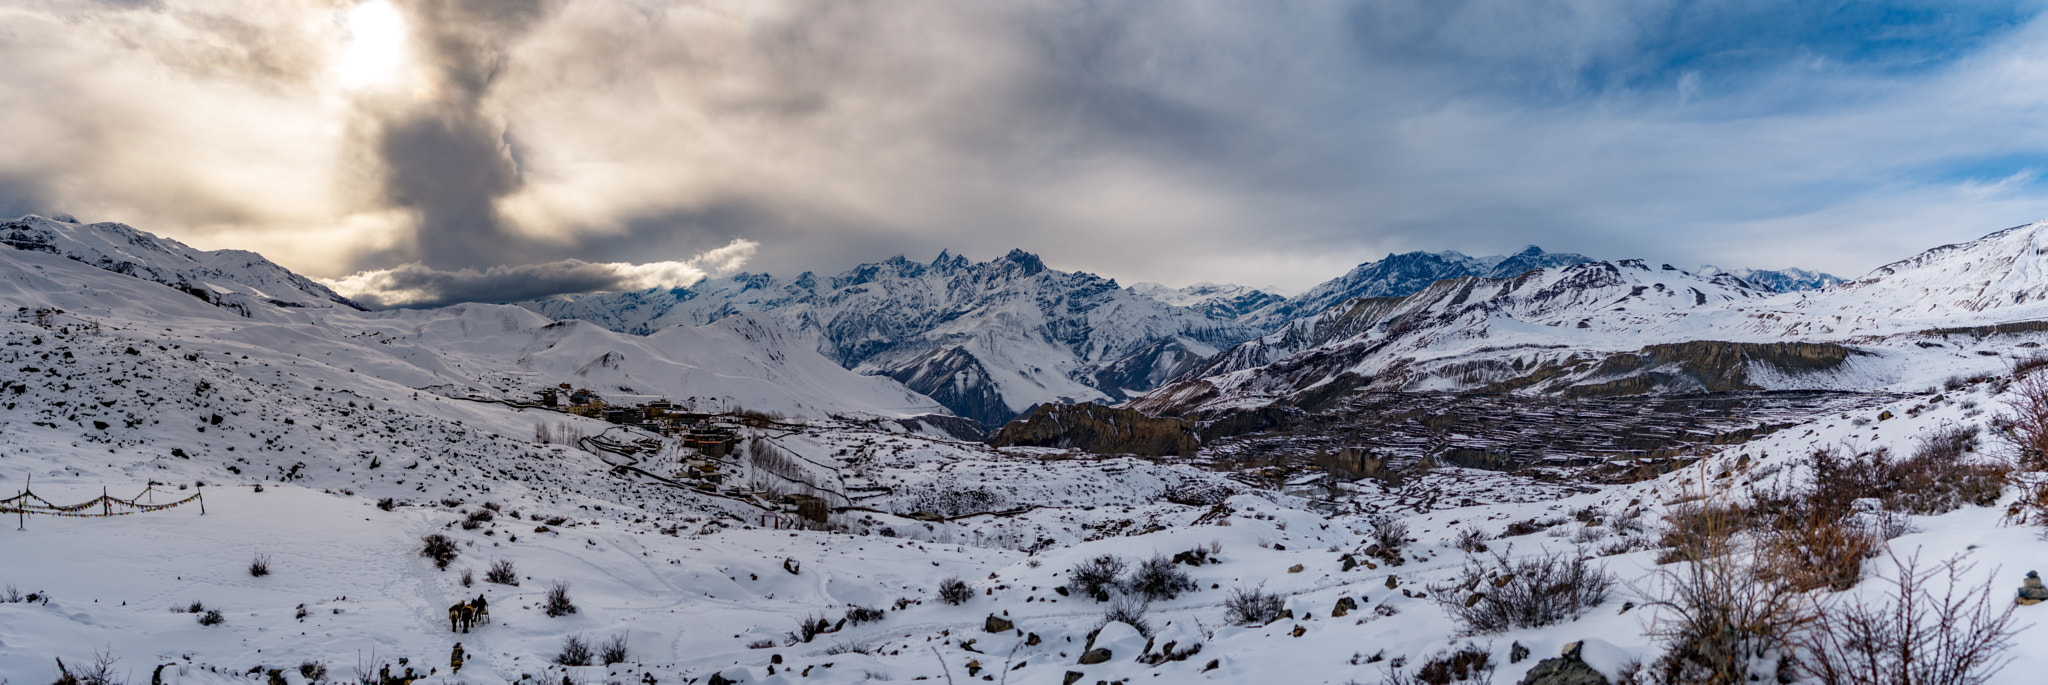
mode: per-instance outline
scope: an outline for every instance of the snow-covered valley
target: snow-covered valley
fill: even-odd
[[[1944,472],[2016,464],[1996,488],[1939,507],[1862,490],[1844,527],[1890,550],[1849,563],[1850,588],[1806,587],[1787,596],[1814,612],[1882,602],[1904,559],[1974,563],[1957,587],[1988,585],[1998,612],[2048,553],[2035,512],[2042,475],[2014,445],[2039,389],[2017,378],[2047,332],[2012,322],[2038,320],[2034,227],[1909,261],[1837,288],[1779,294],[1733,278],[1619,263],[1550,264],[1506,278],[1458,277],[1400,297],[1349,299],[1217,358],[1240,366],[1194,380],[1224,391],[1170,407],[1171,388],[1140,399],[1188,416],[1200,448],[1179,456],[1144,457],[1047,447],[995,447],[961,436],[946,405],[889,376],[856,373],[778,315],[736,313],[632,334],[497,304],[367,313],[303,287],[265,260],[228,268],[208,253],[146,248],[154,236],[124,233],[104,264],[26,246],[0,255],[0,499],[27,492],[61,506],[102,496],[191,505],[117,516],[15,512],[0,536],[0,681],[20,685],[99,671],[122,683],[824,683],[873,681],[1338,683],[1425,682],[1512,682],[1577,664],[1611,682],[1649,682],[1674,646],[1691,541],[1680,534],[1704,504],[1753,507],[1831,485],[1819,453],[1904,460],[1953,443]],[[1465,575],[1472,568],[1503,594],[1525,582],[1486,564],[1577,559],[1614,579],[1601,598],[1534,621],[1482,629],[1459,613],[1497,601]],[[1720,405],[1643,393],[1576,397],[1560,390],[1682,368],[1717,398],[1792,388],[1832,393]],[[2016,606],[1993,683],[2032,683],[2047,664],[2048,608]],[[1851,350],[1819,373],[1751,351],[1706,373],[1705,356],[1650,347],[1701,341],[1834,345]],[[1757,634],[1749,673],[1807,683],[1812,636]],[[1394,389],[1361,384],[1299,402],[1344,375],[1382,377],[1484,358],[1497,366],[1409,376]],[[1765,526],[1728,535],[1729,558],[1765,553],[1786,538]],[[661,400],[676,422],[610,420],[592,407],[650,407]],[[1224,435],[1217,422],[1265,410],[1299,420]],[[1108,555],[1127,566],[1096,600],[1081,576]],[[1536,375],[1545,363],[1564,370],[1490,399],[1455,392]],[[450,606],[481,595],[490,621],[451,630]],[[1306,420],[1349,412],[1384,423],[1369,431]],[[546,402],[565,384],[602,404]],[[567,665],[572,640],[591,647],[590,665]],[[79,228],[37,219],[31,227],[62,238]],[[1490,463],[1485,455],[1528,452],[1536,463]],[[1399,347],[1410,362],[1378,368]],[[1606,360],[1640,353],[1640,368]]]

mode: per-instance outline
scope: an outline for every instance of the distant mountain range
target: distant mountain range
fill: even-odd
[[[484,369],[510,364],[550,377],[575,378],[628,394],[732,395],[721,402],[815,413],[844,411],[896,415],[949,411],[993,428],[1041,403],[1122,403],[1154,413],[1197,415],[1226,407],[1295,406],[1366,389],[1586,393],[1893,383],[1910,374],[1862,358],[1894,354],[1868,345],[1828,366],[1828,379],[1766,368],[1725,383],[1655,364],[1679,363],[1641,349],[1707,340],[1753,344],[1900,335],[1913,327],[2028,315],[2047,296],[2030,276],[2036,227],[2023,227],[1886,266],[1855,282],[1805,270],[1684,270],[1632,260],[1608,262],[1531,247],[1511,255],[1473,257],[1454,252],[1392,254],[1293,296],[1235,285],[1204,283],[1178,289],[1146,282],[1127,286],[1089,273],[1059,271],[1021,250],[984,262],[945,252],[928,263],[895,257],[830,276],[740,274],[680,288],[570,296],[516,303],[517,308],[479,304],[410,312],[368,312],[324,286],[244,250],[201,251],[118,224],[81,224],[32,216],[0,224],[0,243],[167,286],[245,319],[270,323],[319,322],[318,312],[340,312],[410,328],[415,334],[350,323],[395,345],[438,328],[432,362],[406,358],[452,393],[505,393],[510,386]],[[725,363],[778,387],[764,394],[726,381]],[[484,355],[480,330],[515,335],[513,346]],[[597,327],[547,325],[548,320],[581,320]],[[800,356],[840,369],[828,373]]]
[[[1040,403],[1121,402],[1195,370],[1222,351],[1354,298],[1409,295],[1447,278],[1511,276],[1542,267],[1588,262],[1580,255],[1547,253],[1533,246],[1513,255],[1473,258],[1456,252],[1392,254],[1290,298],[1243,286],[1204,283],[1177,289],[1146,282],[1127,287],[1091,274],[1050,269],[1037,256],[1017,250],[986,263],[945,252],[928,264],[899,257],[825,277],[808,272],[786,281],[763,274],[741,274],[681,288],[568,296],[516,303],[551,318],[587,320],[624,333],[647,334],[673,324],[702,325],[742,311],[761,311],[814,342],[821,354],[857,372],[890,376],[963,415],[994,427]]]

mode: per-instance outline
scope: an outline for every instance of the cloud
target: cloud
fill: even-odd
[[[2048,29],[2037,2],[1695,3],[1672,0],[1451,0],[958,3],[938,0],[392,0],[412,29],[406,80],[392,87],[350,90],[335,73],[350,44],[347,0],[163,0],[147,3],[36,0],[0,8],[0,101],[28,104],[0,109],[0,208],[123,221],[203,247],[251,248],[318,277],[391,271],[388,283],[425,283],[411,302],[494,299],[492,271],[545,270],[553,289],[621,280],[595,265],[679,262],[742,238],[761,246],[748,267],[780,273],[838,270],[895,254],[1039,252],[1053,267],[1176,284],[1202,280],[1306,286],[1389,251],[1549,249],[1686,264],[1820,268],[1849,275],[1927,247],[2048,216],[2048,182],[2026,170],[2048,168]]]
[[[759,246],[751,241],[738,240],[687,260],[646,263],[593,263],[572,259],[549,263],[442,270],[416,262],[385,269],[364,271],[323,281],[339,293],[371,308],[429,307],[462,302],[510,302],[564,294],[685,287],[712,275],[728,274],[743,266]]]

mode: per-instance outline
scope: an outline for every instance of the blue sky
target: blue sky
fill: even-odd
[[[0,208],[122,221],[205,247],[252,248],[318,277],[407,269],[467,294],[493,291],[488,269],[517,274],[524,293],[559,271],[564,290],[590,286],[588,263],[614,265],[630,284],[726,271],[833,272],[900,253],[924,260],[944,249],[984,260],[1023,247],[1057,267],[1177,285],[1207,280],[1302,288],[1397,250],[1511,252],[1525,246],[1693,266],[1818,268],[1849,277],[1925,249],[2048,217],[2048,27],[2041,2],[1689,2],[1654,0],[1396,0],[1245,3],[1216,0],[959,2],[896,0],[831,3],[718,0],[344,0],[252,4],[238,0],[44,0],[0,11],[0,98],[37,105],[0,109]],[[364,44],[351,16],[377,2],[404,21],[396,71],[368,76],[347,69]]]

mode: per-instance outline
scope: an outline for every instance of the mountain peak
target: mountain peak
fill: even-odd
[[[1037,274],[1046,270],[1044,263],[1037,255],[1018,249],[1012,249],[1001,259],[1017,265],[1023,269],[1025,275]]]

